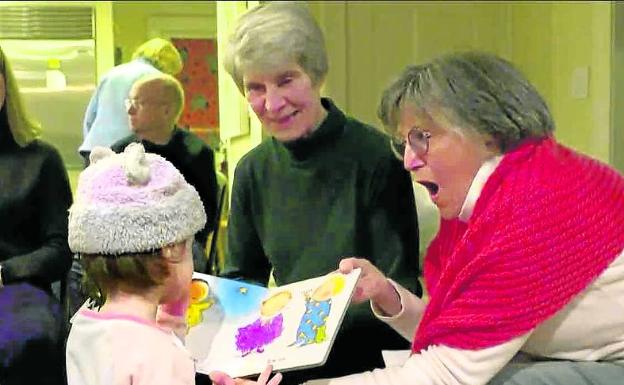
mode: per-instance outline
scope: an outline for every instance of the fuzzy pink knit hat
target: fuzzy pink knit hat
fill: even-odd
[[[80,175],[75,200],[69,211],[68,239],[71,250],[78,253],[118,255],[124,253],[144,252],[161,248],[169,244],[176,243],[192,237],[205,225],[206,217],[201,200],[195,188],[186,182],[181,173],[169,162],[159,155],[146,153],[141,144],[133,143],[126,147],[124,153],[116,154],[111,150],[103,147],[94,148],[90,156],[90,165]]]

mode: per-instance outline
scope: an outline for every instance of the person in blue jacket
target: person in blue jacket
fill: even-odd
[[[172,75],[178,74],[183,69],[183,61],[175,46],[170,41],[160,38],[153,38],[144,43],[135,50],[131,61],[117,66],[112,69],[103,77],[91,98],[84,117],[83,128],[83,142],[78,150],[87,165],[91,149],[96,146],[104,146],[109,147],[116,142],[132,133],[124,101],[127,97],[133,84],[144,75],[162,72]]]

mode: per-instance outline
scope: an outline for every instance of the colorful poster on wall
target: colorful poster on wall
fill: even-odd
[[[178,123],[180,126],[190,128],[194,131],[213,131],[218,132],[218,79],[217,44],[216,39],[199,39],[171,38],[172,43],[178,48],[184,63],[182,71],[177,76],[184,88],[185,94],[185,107]]]

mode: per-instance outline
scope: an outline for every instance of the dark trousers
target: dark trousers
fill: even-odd
[[[6,286],[0,289],[0,384],[5,385],[39,384],[48,385],[60,385],[65,383],[65,354],[61,339],[62,311],[59,303],[50,293],[27,283],[21,283]]]

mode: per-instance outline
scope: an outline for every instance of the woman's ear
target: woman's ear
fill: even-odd
[[[319,93],[321,93],[325,84],[326,79],[326,75],[323,75],[321,78],[317,79],[317,80],[314,85],[319,91]]]
[[[499,140],[497,140],[494,136],[488,135],[483,135],[484,144],[486,149],[490,154],[494,156],[499,155],[501,154],[501,150]]]

